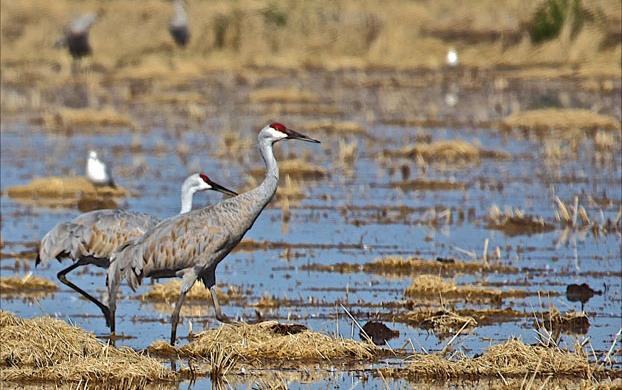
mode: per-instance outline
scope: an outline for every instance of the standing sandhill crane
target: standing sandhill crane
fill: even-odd
[[[98,16],[96,13],[92,12],[82,15],[75,19],[65,28],[64,35],[57,43],[58,46],[67,46],[70,54],[74,60],[77,60],[92,54],[92,49],[89,43],[89,30],[95,22]]]
[[[95,185],[98,186],[107,186],[116,187],[116,186],[112,178],[111,173],[107,165],[103,161],[99,159],[97,152],[91,149],[88,156],[85,170],[87,179]]]
[[[182,0],[174,0],[173,3],[175,13],[169,25],[169,31],[173,39],[177,45],[181,47],[185,47],[189,40],[190,36],[188,25],[188,19],[186,10]]]
[[[130,240],[138,238],[158,223],[158,219],[147,214],[116,209],[94,211],[82,214],[69,222],[59,223],[43,237],[37,256],[36,265],[55,259],[59,261],[69,257],[74,263],[57,273],[57,277],[63,283],[73,289],[98,306],[102,312],[108,325],[109,317],[108,308],[95,298],[68,280],[65,275],[78,267],[90,264],[103,268],[108,268],[111,254],[116,248]],[[234,196],[238,194],[227,189],[209,179],[207,175],[202,173],[189,176],[181,186],[181,207],[180,214],[189,212],[192,207],[193,194],[198,191],[213,190]]]
[[[310,142],[320,142],[290,129],[279,123],[273,123],[260,130],[258,137],[259,150],[266,166],[266,177],[259,186],[245,193],[210,206],[199,209],[186,214],[170,218],[164,221],[137,240],[129,243],[112,255],[107,279],[111,329],[114,334],[114,327],[117,291],[122,278],[127,278],[129,286],[135,291],[145,277],[156,277],[161,278],[182,277],[180,293],[171,318],[171,346],[175,343],[180,310],[187,293],[199,278],[209,290],[216,317],[220,322],[229,322],[228,318],[223,315],[214,290],[216,267],[240,241],[276,193],[279,179],[279,170],[272,149],[274,143],[284,139],[297,139]]]

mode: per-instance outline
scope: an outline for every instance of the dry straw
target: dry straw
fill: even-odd
[[[396,376],[404,376],[415,379],[427,378],[440,379],[456,379],[465,380],[469,379],[523,377],[529,375],[544,377],[552,375],[588,379],[606,374],[604,368],[589,362],[586,356],[579,352],[572,352],[556,348],[527,345],[516,339],[512,339],[504,343],[490,347],[483,355],[473,358],[466,357],[456,361],[449,360],[439,355],[433,355],[417,354],[412,357],[409,366],[404,371],[394,370],[382,370],[385,375]]]
[[[419,143],[414,145],[408,145],[396,151],[387,151],[383,154],[390,156],[406,157],[414,159],[422,158],[426,161],[440,161],[450,163],[479,161],[480,159],[487,158],[506,159],[510,157],[509,153],[499,151],[485,150],[475,145],[463,140],[444,140],[427,144],[423,143]]]
[[[32,319],[22,319],[8,312],[0,311],[0,380],[11,382],[90,382],[122,388],[140,388],[149,383],[175,380],[176,374],[162,366],[157,360],[140,354],[128,348],[115,348],[104,344],[96,339],[94,335],[60,320],[44,317]]]
[[[172,303],[178,299],[182,282],[178,280],[172,280],[163,284],[156,284],[150,287],[148,291],[140,296],[141,301],[154,301]],[[233,300],[238,301],[246,299],[244,293],[238,286],[228,286],[226,292],[217,289],[217,297],[221,303],[227,303]],[[208,300],[210,297],[210,290],[206,288],[201,282],[195,284],[186,295],[186,300],[191,301],[195,300],[200,301]]]
[[[382,350],[373,345],[349,339],[334,338],[324,334],[312,331],[301,325],[291,325],[281,324],[275,321],[268,321],[257,324],[224,325],[217,329],[208,330],[199,334],[191,343],[179,349],[180,354],[198,357],[208,357],[212,351],[222,349],[242,363],[253,364],[261,364],[262,362],[277,361],[280,365],[306,363],[327,363],[346,360],[372,360],[379,355]]]
[[[0,294],[6,295],[7,294],[28,294],[47,293],[56,291],[57,287],[55,283],[44,278],[33,276],[30,273],[22,278],[12,276],[14,277],[4,277],[0,278]]]
[[[526,111],[513,114],[505,118],[501,123],[501,128],[508,129],[518,128],[528,130],[545,131],[553,129],[561,129],[565,130],[574,129],[586,129],[595,130],[599,129],[610,130],[620,130],[620,121],[613,117],[599,114],[587,110],[579,109],[541,109],[537,110]]]
[[[127,191],[121,188],[103,187],[96,187],[84,177],[78,176],[58,177],[53,176],[49,177],[36,178],[24,185],[19,185],[8,188],[8,195],[13,198],[75,198],[76,202],[80,197],[85,196],[95,197],[98,196],[122,196],[127,195]]]

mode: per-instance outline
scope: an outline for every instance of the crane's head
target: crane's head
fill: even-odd
[[[274,122],[267,126],[262,129],[259,135],[260,139],[266,139],[274,143],[284,139],[297,139],[308,142],[317,143],[321,142],[288,128],[282,124],[277,122]]]
[[[237,193],[213,181],[204,173],[196,174],[191,176],[193,179],[193,187],[194,191],[199,191],[212,190],[216,191],[232,196],[237,196]]]

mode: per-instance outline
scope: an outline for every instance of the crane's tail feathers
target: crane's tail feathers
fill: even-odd
[[[55,259],[60,260],[64,257],[70,257],[77,260],[82,255],[83,249],[83,243],[87,228],[82,225],[69,222],[64,222],[57,225],[45,235],[41,241],[37,254],[36,265],[42,264],[44,265],[49,261]]]

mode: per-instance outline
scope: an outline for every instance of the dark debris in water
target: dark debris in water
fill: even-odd
[[[369,336],[374,344],[379,345],[383,345],[389,340],[394,338],[399,337],[400,331],[389,329],[384,323],[377,321],[369,321],[362,327],[362,331],[359,332],[359,337],[363,340],[369,339],[365,335]]]

